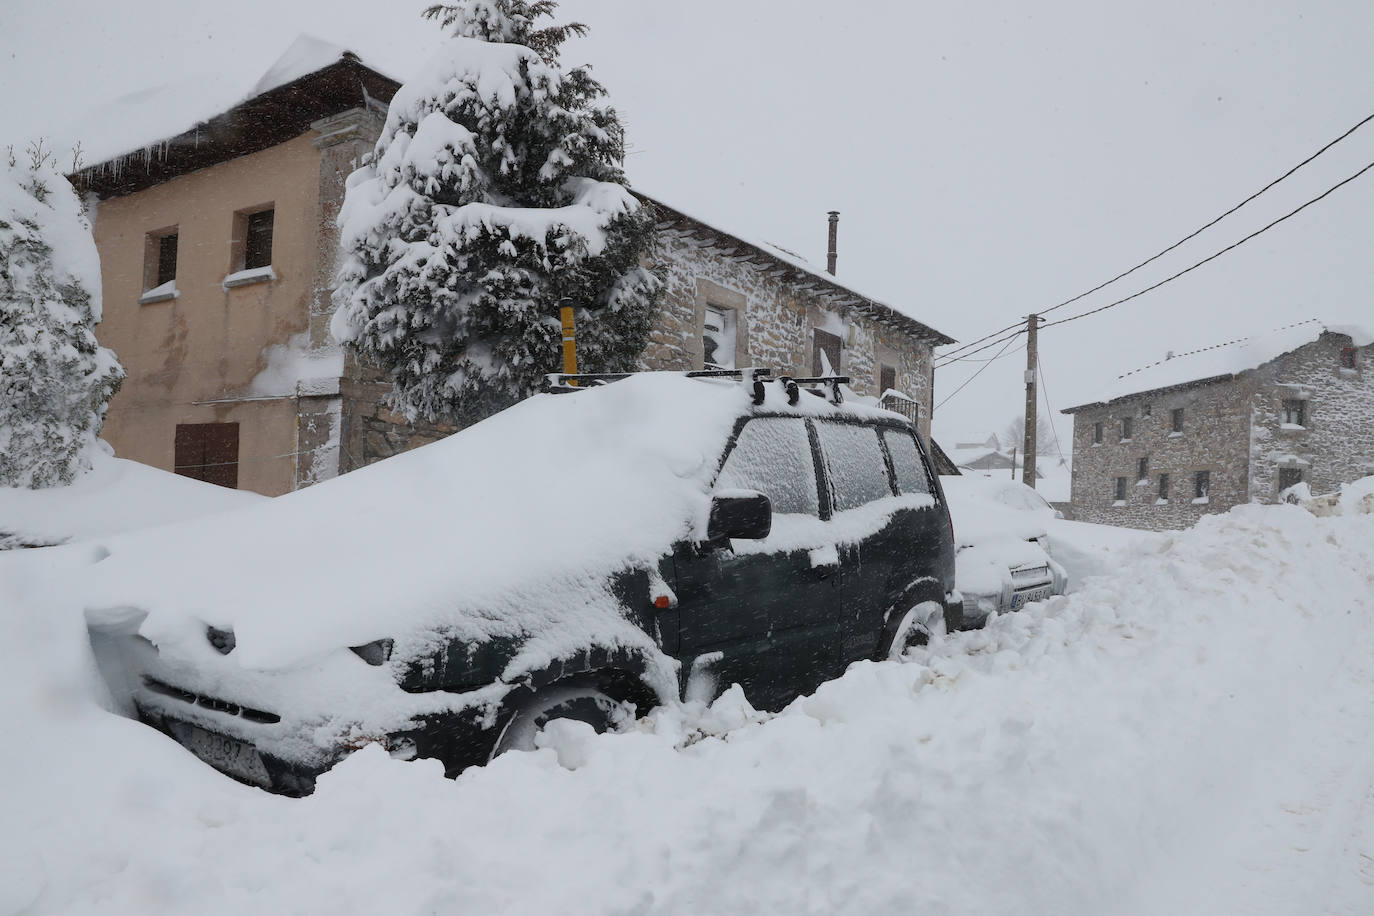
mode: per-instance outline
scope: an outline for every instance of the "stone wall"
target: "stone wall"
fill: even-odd
[[[1252,429],[1249,491],[1254,502],[1275,502],[1279,492],[1279,471],[1284,467],[1299,470],[1314,494],[1336,491],[1340,484],[1374,473],[1374,345],[1357,351],[1356,370],[1341,369],[1341,349],[1353,345],[1349,336],[1327,332],[1313,342],[1258,369],[1257,385],[1252,402],[1254,424]],[[1283,423],[1283,401],[1287,399],[1305,400],[1304,422],[1300,429]]]
[[[722,256],[708,238],[660,231],[654,264],[665,270],[667,286],[657,320],[641,363],[648,370],[686,370],[703,368],[702,339],[707,304],[734,310],[736,318],[736,366],[768,367],[776,373],[809,376],[812,372],[814,329],[835,333],[842,340],[841,364],[833,369],[852,378],[852,387],[861,394],[879,395],[879,363],[886,363],[896,370],[895,387],[919,404],[919,427],[923,436],[929,436],[932,344],[894,327],[885,327],[867,316],[832,300],[823,290],[804,289],[787,274],[755,261]]]
[[[1071,489],[1072,518],[1082,521],[1153,530],[1187,528],[1207,513],[1224,512],[1248,499],[1250,405],[1254,381],[1244,379],[1127,397],[1104,406],[1074,412],[1073,463]],[[1206,502],[1195,501],[1195,475],[1200,471],[1209,471],[1210,485]],[[1121,440],[1121,418],[1130,416],[1133,426],[1131,440]],[[1159,474],[1169,474],[1169,498],[1159,499]],[[1183,432],[1172,431],[1172,411],[1183,408]],[[1126,500],[1115,500],[1116,478],[1126,478]],[[1103,424],[1102,444],[1093,444],[1093,427],[1098,421]],[[1139,460],[1148,457],[1147,477],[1139,478]]]

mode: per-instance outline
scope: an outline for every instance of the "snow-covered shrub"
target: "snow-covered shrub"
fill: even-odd
[[[426,11],[455,34],[394,96],[384,130],[368,163],[350,177],[340,218],[344,256],[336,289],[333,334],[365,359],[387,370],[394,382],[393,405],[410,419],[445,417],[467,422],[501,409],[534,390],[543,374],[561,368],[558,301],[568,297],[577,304],[579,367],[584,371],[630,371],[645,345],[661,282],[640,260],[652,242],[653,213],[629,192],[622,170],[625,134],[614,110],[599,103],[606,92],[585,67],[562,69],[558,49],[566,37],[586,31],[580,24],[536,28],[535,21],[552,14],[555,3],[520,0],[466,0]]]
[[[88,221],[73,189],[38,145],[19,156],[12,149],[0,158],[0,485],[36,488],[66,484],[90,463],[87,448],[95,442],[109,401],[125,375],[112,350],[98,346],[93,329],[101,316],[99,260]]]

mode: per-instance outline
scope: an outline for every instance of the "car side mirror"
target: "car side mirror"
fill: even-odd
[[[771,502],[767,496],[754,491],[741,490],[731,494],[715,496],[712,501],[708,524],[707,537],[710,542],[717,542],[732,538],[747,539],[765,539],[771,531],[772,512]]]

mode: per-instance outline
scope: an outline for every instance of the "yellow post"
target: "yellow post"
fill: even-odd
[[[564,374],[573,375],[578,373],[576,353],[574,308],[571,299],[560,299],[562,336],[563,368]],[[568,383],[576,387],[576,380],[572,379]]]

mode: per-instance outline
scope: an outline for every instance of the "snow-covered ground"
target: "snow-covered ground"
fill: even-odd
[[[0,486],[0,548],[56,544],[170,523],[252,504],[266,499],[258,494],[215,486],[116,457],[102,440],[90,453],[91,468],[67,486],[35,490]]]
[[[104,555],[96,542],[0,555],[1,708],[8,749],[0,758],[0,913],[837,913],[1276,914],[1367,913],[1374,909],[1374,514],[1319,518],[1295,506],[1244,507],[1171,535],[1138,535],[1052,521],[1053,544],[1077,583],[1075,592],[913,651],[905,662],[863,663],[775,717],[757,715],[732,692],[711,707],[661,711],[627,734],[596,737],[574,725],[554,730],[543,751],[508,755],[447,782],[434,762],[403,763],[370,746],[322,778],[315,796],[295,801],[229,782],[157,732],[104,711],[83,625],[64,588]]]

